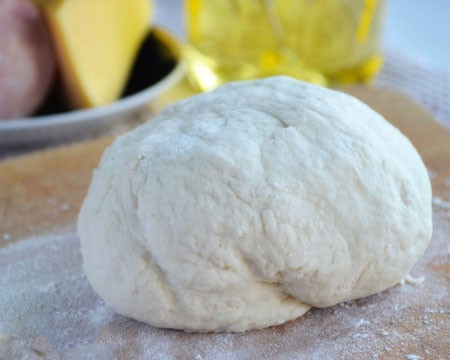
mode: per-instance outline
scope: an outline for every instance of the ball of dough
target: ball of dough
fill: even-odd
[[[78,226],[85,273],[97,293],[119,313],[155,326],[193,331],[242,331],[276,325],[301,316],[311,307],[326,307],[379,292],[396,285],[409,271],[423,253],[431,238],[431,188],[426,169],[417,152],[405,136],[362,102],[348,95],[285,77],[275,77],[250,82],[230,83],[210,93],[195,96],[168,107],[162,114],[120,138],[105,152],[80,212]]]

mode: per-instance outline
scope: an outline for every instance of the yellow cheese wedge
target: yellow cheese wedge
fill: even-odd
[[[96,107],[110,103],[119,97],[124,88],[136,55],[143,40],[149,29],[151,10],[151,4],[149,0],[37,0],[47,20],[53,39],[60,63],[64,88],[70,105],[74,108]]]

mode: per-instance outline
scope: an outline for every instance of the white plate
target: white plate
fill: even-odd
[[[161,80],[134,94],[123,98],[109,105],[95,108],[72,111],[52,115],[6,120],[0,120],[0,147],[6,147],[22,145],[32,145],[50,143],[55,143],[72,138],[78,138],[85,135],[98,133],[124,120],[127,114],[131,114],[146,106],[153,100],[178,82],[184,74],[184,67],[180,58],[180,50],[175,39],[166,32],[159,28],[152,30],[149,36],[161,47],[160,57],[172,56],[175,65]]]

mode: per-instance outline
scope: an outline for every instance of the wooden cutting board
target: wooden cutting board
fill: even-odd
[[[73,226],[81,203],[88,187],[92,173],[103,151],[114,140],[106,137],[49,150],[0,162],[0,248],[23,241],[30,237]],[[434,246],[438,246],[422,262],[421,268],[429,278],[440,279],[439,291],[450,287],[450,210],[447,202],[450,198],[450,130],[434,120],[426,111],[403,95],[392,90],[360,87],[344,89],[367,103],[382,114],[405,134],[417,148],[429,170],[432,181],[435,200],[434,213]],[[387,347],[374,349],[369,338],[361,338],[360,346],[369,352],[357,352],[359,358],[406,359],[409,354],[425,359],[450,359],[450,295],[434,303],[423,292],[433,291],[433,286],[415,287],[418,303],[403,323],[386,323],[383,331],[390,334],[416,334],[400,342],[390,341]],[[234,343],[230,357],[243,358],[250,357],[238,346],[251,347],[261,341],[261,350],[265,346],[262,342],[268,333],[264,330],[255,335],[241,335]],[[177,354],[173,348],[175,358],[194,358],[197,350],[201,359],[210,358],[197,347],[195,335],[175,333],[184,341],[192,341],[192,354],[188,345],[184,344],[184,355]],[[303,319],[298,319],[294,324],[274,328],[271,333],[278,342],[283,336],[288,338],[301,328]],[[420,315],[427,309],[431,309],[434,326],[431,331],[418,331],[426,326],[427,315]],[[295,347],[289,346],[289,358],[301,358],[303,344],[299,342]],[[275,352],[283,358],[283,347],[282,342]],[[440,250],[445,251],[436,263],[436,257]],[[328,358],[342,358],[334,353],[330,353]],[[321,315],[312,314],[312,318],[317,317],[321,321]],[[324,339],[316,338],[318,344]],[[381,304],[379,311],[384,311]],[[293,349],[298,351],[297,357]]]

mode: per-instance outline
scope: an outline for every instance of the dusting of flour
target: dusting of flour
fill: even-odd
[[[413,275],[425,276],[426,280],[421,284],[398,286],[377,295],[325,309],[314,309],[301,318],[281,326],[239,334],[191,334],[178,331],[161,330],[117,315],[94,293],[83,274],[78,240],[72,228],[45,236],[31,238],[0,249],[0,359],[128,359],[190,359],[194,360],[217,359],[375,359],[450,359],[450,339],[443,334],[450,334],[449,278],[444,267],[449,263],[449,225],[444,216],[435,213],[434,239],[426,254],[413,271]]]

